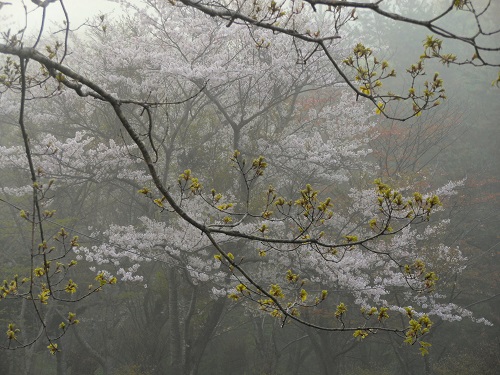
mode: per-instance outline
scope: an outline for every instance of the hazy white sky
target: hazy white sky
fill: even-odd
[[[25,21],[25,14],[23,4],[25,4],[29,12],[28,25],[38,28],[42,13],[41,9],[36,7],[30,0],[1,0],[0,2],[5,2],[10,3],[0,8],[0,32],[5,32],[8,28],[15,29],[23,26]],[[72,29],[81,24],[93,16],[103,14],[109,14],[117,11],[119,6],[116,2],[105,0],[64,0],[64,4],[70,17],[70,25]],[[50,21],[61,22],[65,19],[60,4],[57,2],[48,6],[47,11],[47,16]]]

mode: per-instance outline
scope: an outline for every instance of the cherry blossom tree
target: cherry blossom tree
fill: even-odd
[[[459,250],[430,241],[450,224],[446,219],[426,224],[461,182],[455,182],[420,193],[407,186],[396,189],[376,178],[379,171],[369,157],[376,123],[364,102],[346,95],[347,88],[375,103],[378,113],[403,119],[420,115],[444,99],[443,83],[436,73],[420,93],[417,84],[424,73],[424,59],[436,58],[447,64],[460,63],[456,56],[442,52],[442,39],[428,37],[421,60],[407,71],[413,80],[407,95],[381,94],[382,82],[395,76],[388,63],[374,58],[372,49],[358,43],[350,55],[337,34],[358,17],[356,11],[363,8],[393,19],[422,26],[444,38],[458,40],[473,47],[476,55],[466,64],[493,65],[484,55],[499,50],[478,44],[475,37],[464,37],[436,26],[437,19],[462,10],[474,16],[481,35],[489,34],[480,28],[480,12],[469,1],[453,2],[439,16],[424,22],[389,12],[376,3],[331,2],[211,3],[181,1],[186,7],[161,1],[146,1],[144,6],[129,6],[129,15],[118,22],[102,17],[83,27],[86,33],[71,31],[69,15],[63,28],[64,42],[44,33],[44,24],[37,39],[30,43],[21,32],[4,31],[0,51],[6,57],[0,87],[3,118],[17,121],[24,143],[0,146],[1,169],[19,174],[20,184],[1,186],[5,201],[31,226],[30,267],[25,280],[13,275],[4,283],[1,298],[25,298],[37,314],[40,330],[24,341],[13,322],[8,325],[6,348],[29,346],[44,334],[52,354],[59,352],[57,341],[77,319],[71,311],[59,325],[59,333],[53,334],[49,323],[54,311],[41,309],[51,300],[72,304],[116,281],[143,281],[140,266],[150,260],[181,266],[190,284],[210,283],[212,299],[224,301],[226,296],[277,318],[283,326],[291,321],[325,331],[346,331],[361,339],[381,331],[398,333],[409,344],[419,343],[423,355],[430,344],[420,339],[432,328],[432,315],[453,321],[472,314],[460,306],[444,302],[437,285],[439,270],[451,266],[460,271],[464,260]],[[43,228],[52,223],[60,193],[74,186],[107,184],[129,185],[148,213],[129,225],[119,221],[91,229],[90,238],[105,238],[95,246],[79,246],[79,239],[61,228],[52,246]],[[73,279],[71,268],[84,261],[89,262],[95,283],[84,293]],[[333,325],[303,318],[304,312],[332,301]],[[386,110],[395,99],[411,102],[410,112],[395,117]],[[31,195],[31,210],[12,203],[13,197]],[[325,103],[313,103],[311,92],[334,97]],[[63,2],[47,1],[36,3],[45,12]],[[376,179],[373,187],[355,186],[354,180]],[[355,70],[352,80],[334,57],[340,55],[346,68]],[[403,317],[403,324],[391,318],[392,313]],[[219,311],[226,303],[221,301],[213,311]],[[72,135],[60,135],[62,126]]]

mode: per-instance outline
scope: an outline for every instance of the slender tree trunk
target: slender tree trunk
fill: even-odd
[[[104,375],[112,375],[110,360],[106,349],[103,355],[96,350],[79,334],[78,327],[75,327],[71,330],[79,345],[86,351],[88,355],[92,356],[99,364],[101,366]],[[85,369],[81,369],[73,370],[72,368],[72,374],[76,374],[81,371],[85,371]],[[105,348],[107,345],[107,339],[105,335],[105,341],[103,345]]]
[[[313,346],[315,353],[319,360],[320,370],[323,375],[335,375],[338,373],[330,365],[330,360],[327,352],[328,348],[324,348],[324,344],[321,339],[320,334],[315,332],[309,332],[309,338]]]
[[[179,284],[179,276],[174,269],[168,269],[168,274],[169,308],[170,338],[170,350],[171,360],[170,367],[171,371],[168,373],[177,374],[184,374],[183,364],[185,363],[183,353],[183,345],[180,328],[181,324],[179,310],[179,296],[178,292]]]
[[[205,351],[220,320],[220,318],[224,310],[226,304],[227,298],[220,298],[213,302],[208,312],[202,328],[199,332],[195,340],[186,350],[186,375],[194,375],[198,374],[199,366]]]
[[[24,349],[24,354],[22,357],[24,365],[24,375],[29,375],[33,374],[32,369],[34,358],[34,354],[37,347],[39,347],[40,343],[43,342],[44,338],[39,339],[39,340],[29,347]],[[45,313],[45,319],[44,323],[47,325],[48,324],[47,317],[51,317],[54,312],[54,308],[55,304],[51,303]],[[25,323],[26,321],[25,313],[29,310],[25,305],[32,302],[23,300],[22,311],[21,309],[22,322]],[[41,334],[44,328],[40,324],[39,333]]]

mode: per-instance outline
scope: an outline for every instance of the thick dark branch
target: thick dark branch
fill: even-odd
[[[315,37],[300,33],[296,30],[278,26],[277,23],[269,23],[264,20],[255,19],[247,15],[225,8],[218,8],[216,9],[209,6],[205,5],[198,1],[186,0],[179,0],[185,5],[199,10],[213,17],[217,17],[228,20],[232,23],[236,20],[244,21],[244,23],[252,25],[275,32],[292,36],[308,42],[316,43],[320,41],[324,41],[336,39],[340,39],[340,36],[336,35],[327,37]]]
[[[500,47],[491,47],[481,46],[477,44],[475,39],[479,34],[469,37],[456,34],[442,27],[435,25],[435,22],[443,18],[453,10],[454,6],[452,0],[450,6],[444,11],[430,20],[420,20],[384,10],[379,5],[381,1],[371,2],[358,2],[344,1],[322,0],[305,0],[315,11],[317,5],[324,5],[332,8],[337,7],[370,10],[388,19],[422,27],[444,38],[458,40],[470,45],[481,51],[490,51],[488,52],[500,51]],[[278,22],[274,18],[270,20],[263,20],[255,19],[248,15],[225,7],[221,3],[216,7],[194,0],[179,0],[185,5],[199,10],[211,16],[228,20],[232,23],[236,20],[278,33],[289,35],[298,38],[307,42],[317,43],[339,38],[341,37],[337,35],[330,36],[314,37],[307,34],[303,34],[292,28],[281,27]],[[478,27],[480,29],[479,21],[477,19]]]

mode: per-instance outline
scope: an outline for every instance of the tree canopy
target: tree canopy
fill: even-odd
[[[126,1],[121,16],[102,15],[75,27],[63,0],[32,1],[41,17],[34,37],[26,29],[1,29],[0,51],[3,66],[0,78],[2,141],[0,145],[1,200],[11,211],[10,221],[19,239],[12,242],[22,255],[0,270],[7,275],[0,291],[0,303],[17,302],[4,323],[8,333],[0,343],[3,349],[27,348],[43,338],[52,354],[61,352],[60,338],[80,321],[73,307],[120,282],[153,283],[153,276],[140,273],[154,262],[167,265],[170,302],[175,304],[176,268],[193,291],[200,285],[208,285],[205,296],[215,301],[231,300],[243,304],[250,314],[269,314],[283,327],[292,322],[321,331],[348,332],[359,341],[386,330],[427,354],[430,344],[424,339],[437,319],[454,321],[466,318],[488,325],[492,323],[449,299],[454,280],[465,268],[467,262],[458,245],[445,244],[440,237],[453,223],[442,213],[466,180],[429,182],[415,177],[425,174],[428,163],[423,155],[437,144],[440,132],[430,126],[404,142],[406,150],[396,161],[412,154],[412,169],[402,162],[393,174],[377,164],[385,134],[378,125],[385,119],[412,121],[430,113],[446,100],[445,82],[439,73],[428,74],[426,67],[433,59],[444,65],[467,65],[487,69],[500,67],[497,25],[491,19],[492,1],[439,1],[429,12],[386,1]],[[401,73],[392,67],[386,45],[369,45],[378,17],[423,29],[428,34],[414,63]],[[60,6],[66,15],[56,28],[47,26],[47,13]],[[316,319],[309,311],[326,311],[330,319]],[[199,358],[208,343],[200,341],[199,352],[183,353]],[[9,3],[1,3],[0,16],[8,18]],[[216,318],[204,333],[208,338],[218,324]],[[178,321],[191,324],[192,310]],[[225,304],[221,301],[212,312],[218,317]],[[447,27],[449,19],[456,17],[461,25]],[[26,320],[24,308],[33,311],[34,319]],[[411,141],[421,139],[418,148]]]

